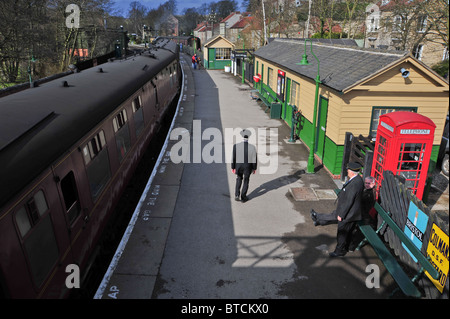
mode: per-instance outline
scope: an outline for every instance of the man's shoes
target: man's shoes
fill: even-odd
[[[329,256],[333,258],[336,257],[343,257],[347,254],[345,252],[341,252],[341,253],[334,251],[335,252],[331,252],[330,251]]]
[[[311,209],[310,216],[311,214],[311,219],[312,219],[314,223],[314,227],[315,226],[321,225],[320,224],[317,219],[317,213],[318,212],[314,211],[314,209]]]
[[[241,196],[241,202],[246,203],[244,202],[248,201],[248,197],[246,196]]]
[[[235,201],[240,201],[240,197],[239,196],[235,196]]]
[[[313,221],[316,222],[317,220],[317,212],[313,211],[315,210],[313,209],[312,208],[310,214]]]

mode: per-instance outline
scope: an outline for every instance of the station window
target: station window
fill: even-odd
[[[274,82],[273,77],[274,79],[274,73],[273,69],[269,68],[268,69],[268,73],[267,84],[273,91],[274,89]]]
[[[131,143],[130,139],[130,135],[128,126],[128,122],[126,110],[124,109],[116,115],[113,120],[113,125],[116,139],[117,151],[118,149],[119,162],[121,162],[130,148]]]
[[[139,136],[142,131],[144,127],[144,119],[143,114],[142,101],[140,96],[137,96],[132,102],[133,109],[134,115],[134,119],[136,130],[136,136]]]
[[[216,48],[215,51],[215,59],[218,60],[227,60],[231,59],[231,48]]]
[[[291,81],[291,88],[290,95],[291,93],[290,100],[289,100],[291,105],[295,105],[299,110],[300,102],[300,87],[299,83],[295,82],[296,81]]]
[[[404,111],[417,112],[417,107],[373,107],[372,114],[371,124],[370,129],[370,136],[373,138],[377,137],[376,136],[380,116],[384,114],[390,113],[396,111]]]
[[[83,149],[83,154],[85,161],[87,169],[87,173],[90,185],[91,191],[91,195],[94,201],[96,201],[101,192],[105,187],[111,176],[110,171],[109,159],[107,150],[106,145],[106,141],[105,136],[103,131],[101,131],[91,139]]]

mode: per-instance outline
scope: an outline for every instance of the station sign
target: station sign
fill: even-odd
[[[243,58],[247,58],[247,54],[244,52],[237,52],[235,53],[234,54],[234,58],[238,58],[242,59]]]
[[[407,235],[415,245],[419,249],[421,249],[423,241],[424,235],[428,222],[428,216],[421,210],[417,206],[414,202],[411,201],[409,207],[408,214],[404,230],[405,235]],[[402,243],[403,246],[407,252],[408,252],[415,262],[417,262],[417,258],[411,253],[404,243]]]
[[[244,59],[248,58],[248,55],[249,53],[251,57],[252,55],[252,51],[253,53],[254,49],[237,49],[233,51],[232,50],[231,59]]]
[[[449,271],[449,236],[441,229],[435,224],[433,224],[427,248],[427,255],[430,259],[430,263],[437,269],[441,277],[437,280],[433,279],[428,272],[425,272],[427,276],[430,280],[442,294],[445,284],[447,280]]]

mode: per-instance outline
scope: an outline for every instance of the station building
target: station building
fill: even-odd
[[[206,69],[210,69],[212,70],[217,69],[222,70],[226,67],[231,67],[231,54],[235,47],[233,43],[223,36],[221,35],[217,35],[204,44],[203,51],[204,65]]]
[[[315,131],[316,135],[314,148],[315,158],[337,179],[341,172],[346,132],[350,132],[355,136],[376,137],[379,115],[398,110],[417,112],[431,119],[436,125],[431,158],[430,169],[434,169],[449,108],[449,83],[424,64],[408,54],[376,51],[307,41],[305,50],[305,39],[275,39],[267,45],[255,51],[255,75],[258,81],[255,86],[262,95],[267,97],[268,102],[281,103],[281,117],[290,127],[292,123],[293,105],[300,111],[300,119],[296,130],[297,134],[309,149],[313,138],[313,119],[317,74],[320,78]],[[305,52],[309,65],[299,65]]]

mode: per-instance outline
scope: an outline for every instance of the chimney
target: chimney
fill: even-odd
[[[226,37],[226,24],[225,22],[221,22],[220,25],[220,35],[224,37]]]

